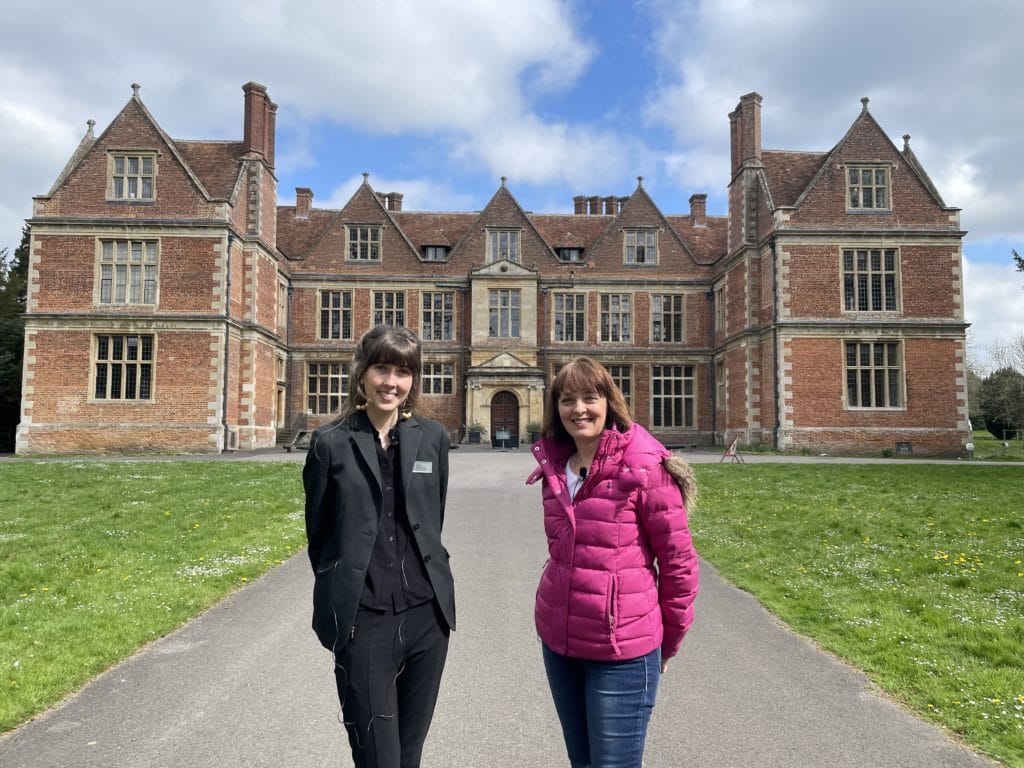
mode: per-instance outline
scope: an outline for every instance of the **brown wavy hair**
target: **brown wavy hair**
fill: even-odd
[[[565,392],[588,393],[595,392],[607,399],[607,417],[604,429],[609,429],[613,425],[620,431],[626,431],[633,423],[624,395],[615,384],[606,368],[595,360],[587,356],[581,356],[573,359],[560,370],[550,385],[546,398],[541,432],[543,436],[562,442],[572,442],[572,438],[566,430],[561,420],[558,407],[559,401]]]
[[[406,367],[413,371],[413,384],[400,410],[410,412],[415,408],[421,389],[421,373],[422,365],[421,342],[414,332],[402,326],[378,325],[365,332],[358,342],[354,351],[349,380],[349,395],[339,414],[338,421],[344,421],[368,402],[362,384],[362,379],[369,368],[380,363]]]

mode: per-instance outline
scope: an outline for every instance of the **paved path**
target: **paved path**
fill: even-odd
[[[266,768],[350,766],[328,659],[309,629],[311,578],[304,552],[188,624],[105,674],[56,709],[0,739],[0,767],[11,768]],[[705,565],[695,625],[663,681],[650,729],[646,765],[650,768],[977,768],[995,765],[953,743],[943,732],[912,717],[874,691],[865,678],[784,629],[748,595],[725,584]],[[533,461],[527,452],[458,451],[452,452],[452,476],[445,536],[455,570],[460,628],[454,635],[446,674],[424,761],[425,768],[552,768],[566,764],[532,625],[533,594],[545,556],[537,488],[522,485]]]

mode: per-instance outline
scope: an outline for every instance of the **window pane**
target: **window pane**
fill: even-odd
[[[105,364],[101,363],[96,365],[96,377],[95,390],[94,394],[97,399],[106,399],[106,394],[107,376],[108,366]]]

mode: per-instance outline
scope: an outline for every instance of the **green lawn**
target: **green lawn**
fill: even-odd
[[[921,715],[963,736],[969,744],[1011,766],[1024,767],[1024,515],[1021,511],[1024,471],[1020,466],[920,465],[760,465],[697,465],[700,499],[691,521],[698,550],[731,582],[757,596],[770,610],[795,629],[866,672],[881,687]]]
[[[1024,520],[1021,510],[1024,470],[1020,465],[981,466],[964,463],[953,465],[696,465],[701,497],[691,521],[699,551],[731,582],[751,592],[788,624],[866,672],[885,690],[928,719],[959,733],[973,746],[1016,768],[1024,768]],[[12,462],[0,464],[0,724],[3,732],[50,706],[144,644],[164,634],[287,557],[304,544],[299,468],[294,463],[180,462]]]
[[[180,462],[41,462],[0,464],[0,688],[0,733],[50,706],[145,643],[163,635],[292,554],[305,543],[299,467],[292,463]]]
[[[1013,461],[1019,462],[1024,461],[1024,441],[1018,439],[1003,441],[996,438],[986,430],[975,430],[972,434],[972,439],[975,445],[974,458],[978,460],[986,460]],[[1004,449],[1003,442],[1007,443]]]

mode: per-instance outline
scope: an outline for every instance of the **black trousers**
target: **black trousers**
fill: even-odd
[[[450,633],[435,600],[401,612],[378,612],[362,608],[358,610],[353,635],[335,655],[335,673],[342,714],[356,768],[418,768],[434,710],[446,659]]]

